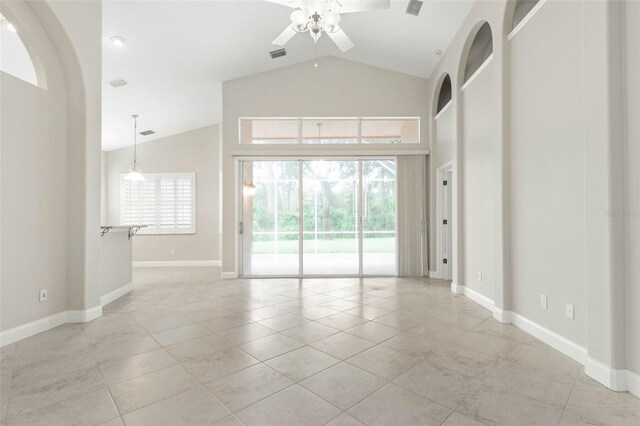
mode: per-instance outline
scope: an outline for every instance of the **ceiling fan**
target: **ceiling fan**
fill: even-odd
[[[281,46],[285,45],[295,34],[308,32],[316,44],[323,32],[327,34],[340,49],[343,53],[352,48],[354,44],[339,25],[341,13],[349,13],[389,9],[391,0],[267,0],[267,1],[296,9],[290,16],[291,22],[272,43]]]

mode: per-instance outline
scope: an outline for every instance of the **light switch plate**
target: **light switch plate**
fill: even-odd
[[[572,320],[574,319],[574,305],[567,303],[566,306],[566,317]]]
[[[543,294],[544,295],[541,295],[540,303],[542,308],[547,309],[548,306],[547,301],[547,296]]]

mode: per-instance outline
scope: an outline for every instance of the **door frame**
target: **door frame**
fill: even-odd
[[[454,185],[453,161],[450,161],[436,168],[436,278],[445,279],[452,279],[453,275],[453,255],[455,242],[453,236],[453,229],[454,225],[453,221]],[[450,272],[447,278],[446,270],[443,263],[443,242],[445,229],[443,224],[445,205],[445,200],[443,195],[442,184],[449,172],[451,173],[451,182],[448,182],[448,193],[451,200],[451,209],[448,213],[447,231],[451,234],[451,246],[449,249],[449,254],[447,266]]]
[[[359,250],[359,274],[333,274],[329,276],[349,278],[376,277],[380,276],[387,277],[398,276],[398,250],[397,231],[398,227],[397,196],[397,178],[395,196],[396,209],[395,226],[395,249],[396,265],[394,273],[389,275],[363,274],[363,242],[362,222],[363,207],[362,198],[363,190],[362,161],[389,160],[395,161],[397,171],[397,155],[368,155],[321,156],[317,155],[275,156],[261,156],[240,156],[234,157],[234,164],[236,185],[235,194],[235,244],[237,277],[243,278],[324,278],[328,275],[318,275],[304,274],[303,265],[303,241],[302,236],[303,232],[302,225],[303,192],[302,179],[302,161],[322,160],[327,161],[356,161],[358,165],[358,189],[357,193],[358,205],[358,226],[357,230]],[[243,162],[256,162],[257,161],[299,161],[299,229],[299,273],[294,275],[245,275],[243,269],[243,234],[239,232],[243,218]]]

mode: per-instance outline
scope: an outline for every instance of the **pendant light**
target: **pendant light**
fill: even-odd
[[[243,187],[243,194],[248,197],[253,197],[255,196],[257,191],[257,187],[252,183],[254,182],[248,182],[250,183],[245,183]]]
[[[124,178],[125,180],[138,182],[147,180],[138,169],[137,166],[137,121],[138,115],[131,115],[134,120],[134,149],[133,160],[132,165],[130,171]]]

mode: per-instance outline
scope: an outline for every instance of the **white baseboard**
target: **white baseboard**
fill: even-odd
[[[495,319],[503,323],[510,323],[535,337],[550,346],[580,363],[585,365],[585,361],[587,352],[585,348],[530,320],[512,311],[505,311],[495,306],[494,301],[483,295],[467,287],[458,285],[454,289],[454,285],[452,282],[452,291],[462,291],[455,294],[463,294],[470,299],[491,311]]]
[[[616,369],[612,368],[601,362],[587,355],[584,363],[585,367],[585,373],[592,378],[610,389],[616,391],[627,391],[640,398],[640,376],[628,370]]]
[[[66,323],[85,323],[102,316],[102,306],[101,305],[85,310],[74,310],[66,311],[67,315]]]
[[[100,305],[104,306],[112,302],[130,292],[133,290],[133,283],[129,283],[105,295],[101,296],[100,301]]]
[[[633,372],[627,370],[627,387],[629,392],[639,398],[640,398],[640,375]]]
[[[579,363],[585,366],[585,373],[590,377],[612,390],[617,391],[627,391],[640,398],[640,375],[628,370],[620,370],[611,368],[603,363],[588,356],[587,349],[568,339],[512,311],[504,311],[496,307],[492,300],[467,287],[452,283],[452,292],[464,295],[473,301],[490,310],[496,320],[505,323],[510,323],[526,332]]]
[[[13,328],[0,332],[0,347],[8,345],[15,342],[43,332],[61,325],[67,323],[67,312],[63,311]]]
[[[136,261],[132,262],[133,267],[184,267],[207,266],[212,266],[221,267],[223,263],[219,260],[198,260],[194,261]]]
[[[451,290],[454,294],[459,295],[463,295],[464,293],[464,286],[460,284],[458,284],[452,281],[451,286]]]
[[[493,310],[493,318],[502,323],[507,324],[512,323],[511,312],[509,311],[504,311],[494,306],[492,312]]]
[[[437,271],[431,270],[428,272],[430,278],[434,278],[439,279],[440,277]]]
[[[0,332],[0,347],[5,346],[10,344],[38,334],[67,323],[82,323],[90,321],[99,317],[102,315],[102,306],[97,306],[86,310],[79,310],[63,311],[31,322]]]
[[[463,294],[470,299],[484,307],[494,313],[495,306],[494,301],[483,295],[475,291],[468,287],[464,286],[458,286],[456,287],[462,287],[462,294]],[[459,292],[458,288],[455,289]]]
[[[234,279],[238,278],[238,273],[234,271],[225,271],[221,272],[221,278],[224,279]]]
[[[514,312],[509,311],[508,315],[511,323],[517,327],[528,333],[567,356],[584,365],[587,354],[587,349],[562,336]]]
[[[133,284],[130,283],[107,294],[100,299],[100,305],[86,310],[69,310],[60,312],[4,331],[0,331],[0,347],[19,341],[67,323],[86,323],[102,316],[102,306],[107,304],[130,292],[133,288]]]

